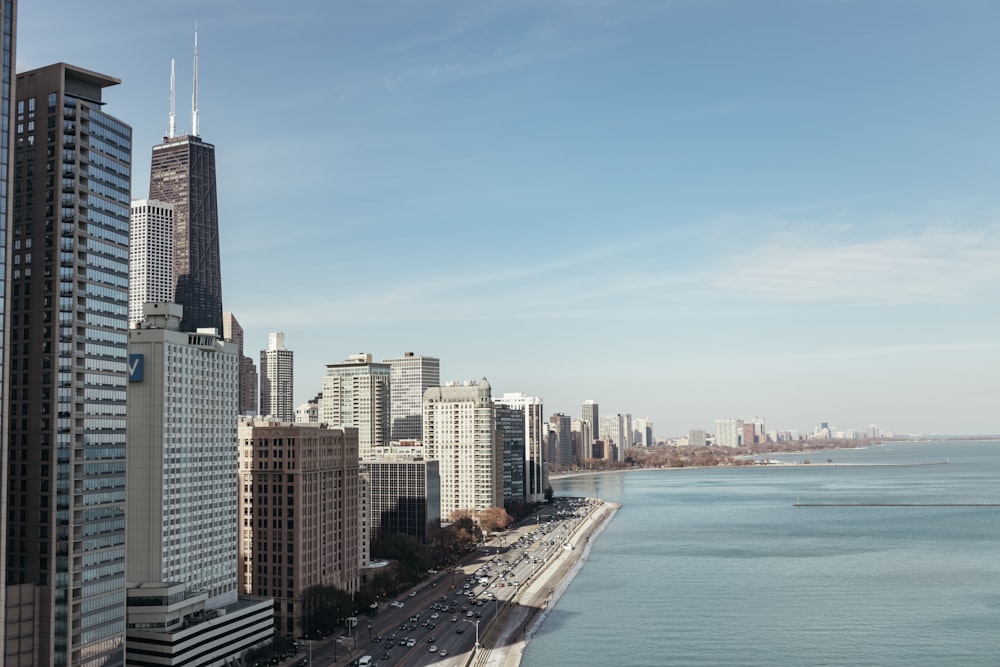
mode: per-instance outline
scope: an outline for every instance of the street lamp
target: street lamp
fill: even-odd
[[[473,621],[466,619],[461,619],[466,622],[474,623],[476,630],[476,635],[474,648],[477,652],[480,646],[479,641],[479,626],[480,620]]]

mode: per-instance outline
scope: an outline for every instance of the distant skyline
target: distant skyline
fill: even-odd
[[[172,3],[153,15],[145,4],[106,0],[97,14],[86,4],[55,0],[19,6],[17,71],[63,61],[123,80],[103,93],[109,112],[134,127],[132,198],[147,197],[151,148],[168,132],[170,59],[176,60],[178,135],[190,130],[191,60],[197,21],[200,136],[216,147],[224,307],[241,321],[250,358],[267,347],[269,331],[284,331],[295,356],[295,403],[301,404],[319,392],[326,365],[365,351],[382,360],[408,351],[440,358],[441,381],[488,378],[495,395],[517,391],[544,398],[545,412],[578,415],[583,399],[597,400],[602,413],[652,418],[656,437],[684,435],[691,427],[712,431],[716,419],[765,417],[768,429],[863,428],[870,422],[897,433],[1000,433],[995,411],[1000,399],[1000,89],[993,83],[1000,56],[1000,5],[979,0],[852,0],[493,2],[250,2]]]

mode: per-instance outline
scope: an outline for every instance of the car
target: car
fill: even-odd
[[[436,645],[431,645],[429,648],[429,652],[431,653],[435,653],[439,650],[438,649]]]
[[[379,658],[380,661],[386,661],[390,659],[390,655],[388,652],[384,652],[386,653],[381,654]]]
[[[403,638],[399,640],[398,644],[401,646],[405,646],[407,645],[409,640],[405,638]]]
[[[441,649],[439,652],[439,656],[444,657],[448,655],[448,651],[445,649]]]
[[[430,589],[431,588],[433,588],[437,586],[437,583],[435,582],[433,582],[429,584]]]
[[[455,634],[462,634],[464,633],[464,629],[462,627],[458,627],[455,632],[457,633]]]
[[[434,636],[432,636],[427,639],[427,643],[431,644],[435,643],[436,639]]]
[[[436,612],[435,612],[431,614],[430,618],[433,620],[435,620],[439,618],[439,614]]]
[[[416,643],[416,641],[414,638],[410,638],[406,643],[407,648],[408,647],[414,647]]]
[[[451,618],[451,622],[457,622],[458,619],[457,616],[452,616]]]
[[[416,596],[416,592],[414,591],[410,591],[412,592],[409,592],[408,596],[412,598]]]

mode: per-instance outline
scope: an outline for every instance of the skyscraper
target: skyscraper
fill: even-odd
[[[180,332],[181,305],[151,302],[144,307],[143,323],[129,331],[128,450],[127,560],[128,600],[127,656],[129,664],[232,664],[247,650],[271,639],[273,632],[273,602],[269,600],[241,600],[238,596],[238,557],[239,515],[237,422],[234,418],[238,402],[238,357],[236,346],[210,333]]]
[[[567,468],[573,465],[575,457],[573,447],[573,441],[571,427],[572,418],[562,413],[557,413],[550,416],[549,421],[549,429],[556,434],[556,443],[554,455],[551,460],[553,464],[557,465],[563,468]]]
[[[17,75],[18,132],[16,138],[14,219],[10,276],[10,337],[18,343],[10,355],[10,401],[8,409],[11,447],[7,559],[7,582],[35,586],[36,665],[110,666],[123,664],[125,615],[125,425],[128,310],[128,246],[132,128],[103,111],[102,89],[121,83],[118,79],[61,62]]]
[[[135,328],[142,318],[144,303],[172,303],[174,286],[173,274],[174,222],[174,208],[172,204],[145,199],[132,201],[129,232],[129,328]]]
[[[5,285],[9,283],[6,271],[7,259],[10,255],[12,235],[8,232],[8,196],[13,191],[11,184],[14,170],[9,167],[13,161],[11,135],[13,129],[12,102],[14,78],[16,23],[16,2],[12,0],[0,0],[0,66],[0,175],[0,275],[4,278]],[[7,548],[6,542],[8,502],[8,425],[0,419],[0,556],[0,561],[6,560]],[[32,655],[24,656],[25,660],[20,660],[18,644],[20,639],[17,633],[6,627],[7,589],[5,582],[0,582],[0,634],[6,638],[0,645],[11,667],[31,664]],[[8,403],[7,384],[7,359],[5,345],[7,328],[6,319],[6,289],[0,289],[0,409],[6,411]],[[17,121],[23,123],[25,119],[23,111]]]
[[[592,441],[584,443],[587,455],[586,458],[590,458],[590,446],[593,440],[599,438],[601,426],[599,416],[599,406],[597,402],[588,399],[583,402],[581,408],[581,417],[582,421],[587,422],[590,427],[589,431]]]
[[[407,351],[403,357],[383,360],[390,368],[390,396],[391,416],[390,439],[395,440],[411,439],[418,440],[422,438],[422,407],[423,395],[427,388],[440,386],[440,363],[439,358],[417,355]]]
[[[226,341],[232,342],[236,345],[239,358],[239,415],[257,415],[258,398],[257,389],[258,385],[257,378],[257,369],[252,359],[244,354],[244,331],[232,312],[223,312],[223,336]]]
[[[353,427],[358,429],[359,445],[359,454],[362,460],[368,459],[374,447],[380,447],[389,444],[390,426],[390,368],[388,364],[373,362],[371,353],[351,354],[346,361],[336,364],[327,364],[323,383],[323,393],[320,405],[320,421],[332,427]]]
[[[522,510],[526,502],[525,479],[526,475],[525,444],[525,418],[523,409],[509,407],[495,402],[494,407],[496,427],[503,448],[503,486],[504,506],[514,514]]]
[[[494,399],[495,403],[523,410],[525,422],[525,450],[524,454],[526,475],[526,502],[535,503],[544,501],[547,484],[547,473],[544,449],[548,428],[547,422],[543,415],[543,403],[541,398],[519,393],[504,393],[502,396]]]
[[[441,517],[446,520],[458,509],[475,510],[503,506],[503,447],[495,427],[495,417],[490,385],[485,378],[481,382],[430,388],[425,392],[423,406],[423,422],[424,444],[427,459],[438,461],[441,484]]]
[[[174,137],[173,74],[171,80],[170,128],[162,144],[153,147],[148,198],[174,204],[174,301],[184,307],[183,331],[191,331],[208,326],[222,332],[222,297],[215,150],[214,145],[202,141],[199,135],[197,97],[198,53],[196,33],[195,38],[192,107],[192,128],[189,134]]]
[[[292,422],[295,418],[295,411],[293,391],[294,376],[293,369],[293,352],[285,347],[285,333],[269,333],[268,348],[260,353],[260,411],[262,415],[274,417],[279,420]]]

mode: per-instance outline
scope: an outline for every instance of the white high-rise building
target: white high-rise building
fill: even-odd
[[[548,428],[548,421],[543,414],[543,400],[539,397],[529,396],[523,393],[505,393],[493,401],[511,408],[523,410],[525,417],[525,480],[526,502],[531,503],[544,502],[548,479],[544,451]]]
[[[653,443],[653,420],[646,418],[636,418],[634,421],[634,432],[639,436],[634,439],[633,444],[645,447],[651,447]]]
[[[129,311],[129,328],[136,328],[143,316],[143,306],[147,303],[171,303],[174,297],[174,276],[173,272],[174,250],[174,205],[169,203],[146,199],[131,201],[129,235],[129,282],[128,287]]]
[[[210,333],[179,332],[181,305],[147,303],[143,327],[129,332],[130,380],[127,395],[128,498],[127,509],[128,581],[185,582],[193,590],[209,592],[209,602],[230,603],[237,598],[237,538],[238,522],[236,418],[238,401],[238,359],[235,346]]]
[[[127,654],[154,660],[166,665],[194,661],[208,665],[228,664],[248,649],[270,640],[273,633],[273,601],[238,597],[239,500],[237,422],[239,357],[235,344],[223,341],[214,331],[180,332],[183,309],[179,304],[155,303],[145,305],[143,321],[128,336],[127,448],[126,567],[128,586]]]
[[[600,435],[602,440],[609,446],[613,445],[613,460],[618,461],[623,461],[625,457],[624,452],[630,441],[626,424],[628,423],[624,415],[620,414],[616,414],[601,418]]]
[[[391,415],[390,438],[395,441],[404,440],[420,440],[422,436],[422,405],[424,393],[428,388],[440,386],[440,360],[434,357],[415,355],[411,352],[406,352],[403,357],[382,360],[390,366],[390,397]]]
[[[331,427],[353,427],[358,429],[360,460],[370,458],[372,448],[388,445],[390,437],[390,365],[374,362],[370,353],[351,354],[343,363],[326,365],[326,374],[323,379],[323,394],[320,402],[319,421]]]
[[[440,484],[440,510],[442,519],[447,520],[456,509],[476,510],[503,506],[503,453],[502,440],[497,432],[490,385],[485,378],[477,384],[471,383],[430,388],[425,391],[423,405],[423,433],[426,459],[439,462]]]
[[[730,447],[739,447],[742,441],[744,421],[740,419],[729,418],[716,421],[716,426],[715,443],[717,446]]]
[[[269,333],[268,349],[260,352],[260,413],[265,416],[271,416],[281,421],[293,422],[295,418],[295,409],[293,393],[294,379],[293,352],[285,347],[285,333]]]

